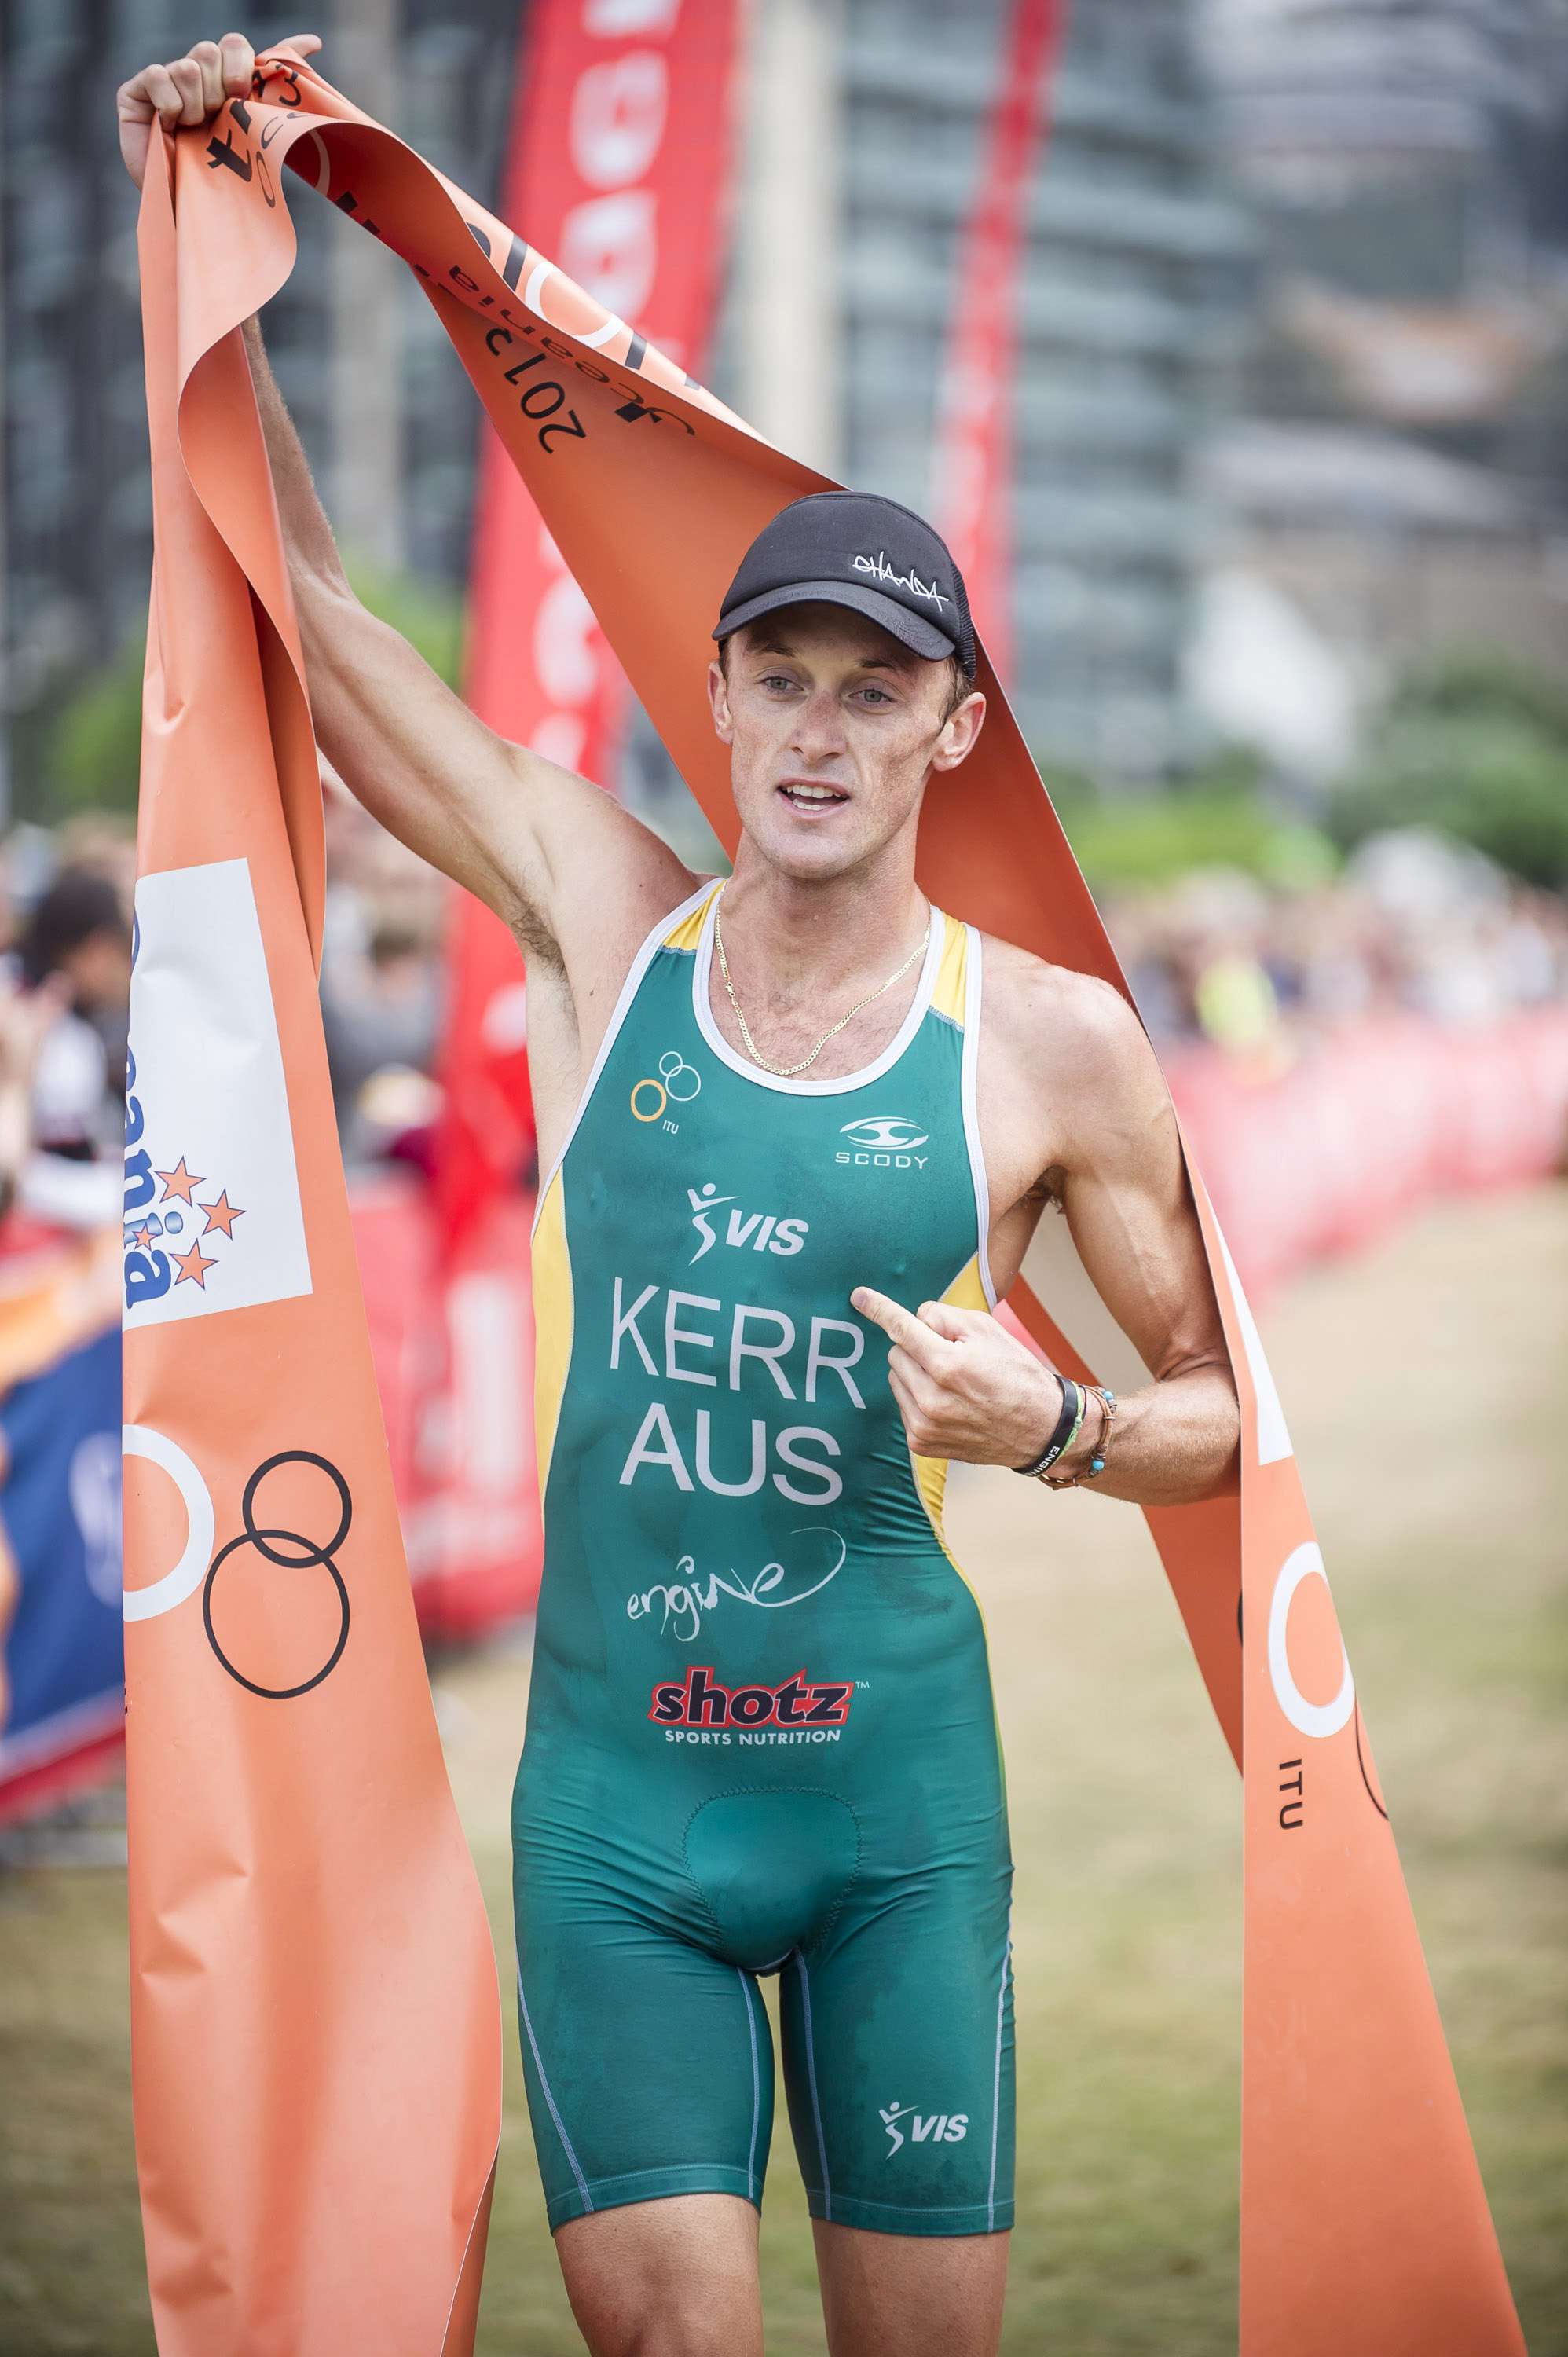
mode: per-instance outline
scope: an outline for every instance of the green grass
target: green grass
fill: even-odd
[[[1568,2357],[1568,1584],[1563,1569],[1568,1469],[1560,1436],[1568,1377],[1563,1300],[1568,1198],[1548,1190],[1434,1212],[1373,1256],[1305,1278],[1262,1320],[1307,1483],[1531,2356]],[[1139,1518],[1098,1498],[1046,1496],[999,1476],[964,1476],[954,1483],[952,1530],[987,1604],[1008,1760],[1017,1886],[1020,2197],[1005,2349],[1018,2357],[1228,2357],[1235,2347],[1240,1794]],[[130,2150],[122,1876],[38,1870],[0,1881],[0,2347],[10,2356],[151,2357]],[[569,2357],[576,2343],[543,2228],[515,2055],[509,2040],[506,2128],[479,2347],[489,2357]],[[491,1652],[437,1676],[453,1776],[508,1960],[506,1810],[527,1681],[522,1656]],[[763,2239],[770,2352],[822,2351],[803,2201],[782,2119],[775,2139]]]

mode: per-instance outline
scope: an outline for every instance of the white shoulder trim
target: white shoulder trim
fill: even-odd
[[[977,1080],[982,1014],[982,939],[976,928],[968,924],[961,1067],[962,1116],[976,1203],[978,1270],[987,1304],[993,1312],[998,1304],[989,1263],[989,1188],[982,1145],[977,1103]]]
[[[700,908],[714,888],[715,879],[708,878],[678,907],[659,919],[639,947],[627,974],[559,1151],[548,1171],[539,1182],[532,1226],[535,1231],[549,1189],[564,1165],[567,1152],[585,1114],[603,1069],[648,969],[668,933]]]

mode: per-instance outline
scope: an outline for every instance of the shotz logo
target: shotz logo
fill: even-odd
[[[810,1226],[806,1221],[757,1212],[745,1213],[738,1208],[730,1208],[721,1241],[729,1248],[768,1251],[779,1256],[791,1256],[801,1250]],[[691,1264],[700,1261],[721,1239],[710,1222],[710,1216],[725,1207],[738,1206],[738,1197],[718,1195],[714,1182],[708,1182],[700,1189],[686,1189],[692,1211],[691,1223],[700,1238]]]
[[[917,2143],[959,2142],[965,2139],[968,2125],[968,2115],[919,2115],[913,2105],[895,2104],[878,2109],[890,2140],[889,2159],[902,2147],[906,2140],[902,2128],[897,2124],[902,2120],[908,2121],[910,2136]]]
[[[834,1155],[838,1164],[883,1168],[925,1168],[928,1157],[913,1150],[929,1143],[929,1134],[921,1130],[917,1120],[895,1116],[867,1116],[843,1125],[840,1133],[848,1144]]]
[[[701,1728],[839,1726],[846,1722],[854,1692],[852,1682],[810,1682],[803,1669],[775,1686],[754,1684],[729,1689],[715,1680],[712,1667],[690,1666],[683,1684],[661,1682],[653,1687],[649,1719],[659,1725]]]

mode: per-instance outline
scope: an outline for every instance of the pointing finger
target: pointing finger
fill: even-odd
[[[912,1314],[897,1302],[874,1288],[863,1286],[853,1289],[850,1298],[852,1307],[876,1324],[896,1342],[903,1342],[917,1322]]]
[[[859,1286],[851,1293],[851,1306],[877,1325],[915,1361],[931,1373],[939,1373],[951,1352],[952,1345],[900,1304],[870,1286]]]

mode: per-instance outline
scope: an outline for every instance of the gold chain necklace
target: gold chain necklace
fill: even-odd
[[[892,987],[929,944],[931,922],[929,914],[924,935],[896,970],[885,981],[865,996],[823,1034],[811,1052],[798,1062],[784,1067],[772,1062],[757,1046],[736,993],[725,949],[719,907],[725,888],[721,886],[714,909],[714,931],[722,977],[745,1046],[753,1061],[776,1077],[794,1077],[812,1065],[827,1044],[843,1030],[858,1013]]]

